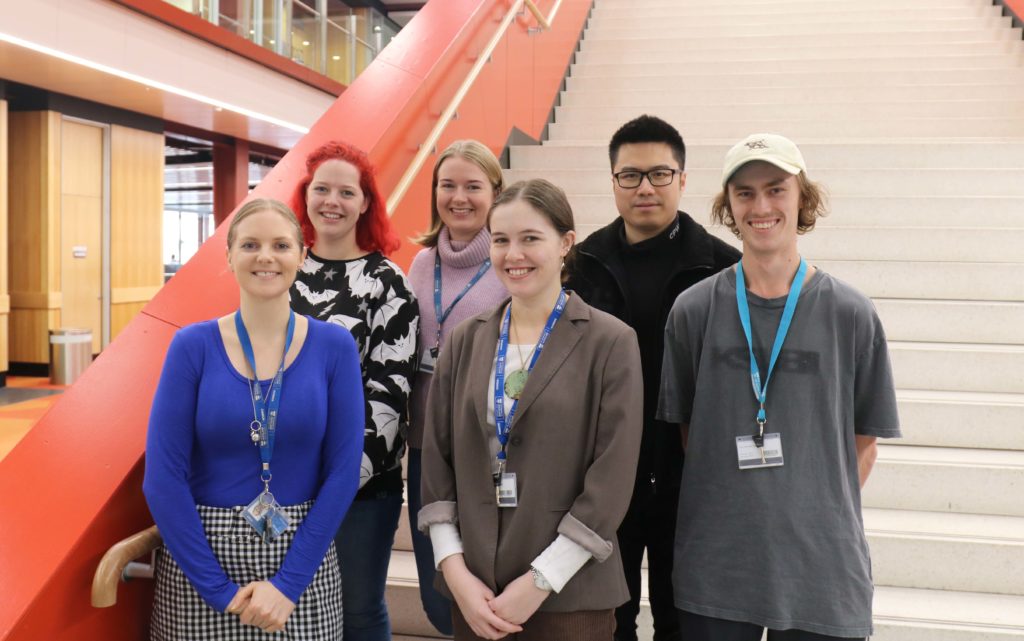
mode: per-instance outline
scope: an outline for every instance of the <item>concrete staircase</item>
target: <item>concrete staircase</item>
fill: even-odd
[[[752,132],[775,131],[792,137],[804,151],[812,176],[831,192],[832,214],[800,242],[806,258],[873,297],[891,340],[905,439],[881,445],[878,463],[864,494],[864,515],[872,551],[876,585],[876,641],[1024,641],[1024,46],[1020,32],[986,0],[598,0],[543,146],[513,147],[507,180],[544,176],[568,190],[583,236],[615,218],[605,146],[613,130],[641,112],[658,115],[678,126],[687,142],[687,189],[681,207],[705,224],[727,146]],[[389,595],[396,634],[429,636],[432,631],[420,612],[407,534],[396,544]],[[713,232],[732,241],[727,229]]]

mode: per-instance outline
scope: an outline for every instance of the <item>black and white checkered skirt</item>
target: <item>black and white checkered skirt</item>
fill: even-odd
[[[269,640],[336,641],[342,639],[342,587],[335,546],[331,544],[324,560],[290,616],[283,631],[269,634],[256,627],[242,625],[239,616],[216,611],[202,599],[165,548],[158,551],[155,571],[155,594],[150,636],[153,641],[265,641]],[[200,518],[214,554],[230,579],[240,586],[269,578],[277,572],[294,538],[296,530],[312,506],[312,500],[302,504],[283,507],[292,522],[287,530],[273,542],[265,543],[242,516],[242,507],[224,508],[197,506]]]

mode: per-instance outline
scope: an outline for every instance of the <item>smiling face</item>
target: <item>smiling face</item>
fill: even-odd
[[[305,249],[299,240],[294,222],[288,220],[280,213],[267,209],[252,213],[234,227],[232,243],[227,252],[228,263],[237,280],[242,291],[246,294],[260,298],[273,298],[287,294],[305,257]]]
[[[728,202],[738,233],[743,240],[743,252],[766,256],[788,256],[797,254],[797,228],[800,204],[800,187],[796,176],[766,162],[754,161],[742,166],[730,179],[727,188]]]
[[[448,229],[452,240],[467,242],[473,239],[487,221],[487,214],[494,200],[494,189],[484,171],[475,163],[461,156],[455,155],[444,160],[438,169],[435,199],[436,208],[442,222]]]
[[[571,231],[561,234],[546,216],[521,199],[517,199],[497,206],[491,213],[490,222],[491,246],[490,255],[493,266],[500,280],[513,297],[523,301],[542,300],[553,297],[561,287],[561,263],[574,242],[575,232]]]
[[[685,173],[679,172],[669,185],[653,187],[647,177],[635,188],[624,188],[619,186],[613,175],[612,184],[617,209],[626,226],[627,238],[631,244],[653,237],[665,229],[675,220],[680,198],[685,186]],[[612,174],[632,170],[643,172],[658,169],[681,170],[669,144],[652,142],[623,144],[619,148]]]
[[[360,186],[360,171],[349,162],[334,159],[324,162],[317,168],[309,185],[306,190],[306,204],[307,216],[316,232],[317,243],[322,241],[333,242],[354,233],[359,217],[366,212],[369,204]]]

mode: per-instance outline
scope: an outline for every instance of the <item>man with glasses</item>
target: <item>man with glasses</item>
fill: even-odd
[[[675,298],[687,288],[737,262],[740,252],[716,238],[677,207],[685,185],[685,145],[677,129],[661,119],[645,114],[625,124],[614,134],[610,142],[611,184],[619,216],[614,222],[594,232],[578,245],[567,285],[591,305],[612,314],[635,328],[640,345],[644,382],[644,431],[631,506],[617,534],[631,600],[617,609],[616,641],[636,641],[636,623],[641,591],[641,567],[645,550],[648,556],[649,590],[656,641],[680,639],[672,591],[673,542],[683,456],[676,427],[655,420],[666,318]]]

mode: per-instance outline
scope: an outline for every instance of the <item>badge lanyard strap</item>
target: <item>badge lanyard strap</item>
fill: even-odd
[[[748,305],[742,261],[737,264],[736,277],[736,288],[737,302],[741,324],[748,346],[750,362],[750,373],[753,390],[759,405],[756,419],[759,427],[759,438],[763,438],[763,434],[766,417],[765,407],[768,384],[792,321],[807,269],[806,263],[801,257],[800,264],[790,288],[774,342],[766,376],[762,386],[759,368],[754,353],[752,339],[750,314]]]
[[[490,268],[491,262],[489,258],[485,260],[473,277],[449,305],[446,309],[442,311],[441,295],[442,291],[441,261],[439,253],[435,253],[434,274],[434,308],[438,326],[435,347],[440,347],[442,328],[445,321],[458,302],[471,290]]]
[[[240,309],[235,313],[235,325],[245,357],[253,372],[253,379],[249,380],[250,392],[255,411],[258,416],[260,438],[259,443],[261,466],[260,477],[264,484],[265,491],[269,491],[269,483],[272,477],[270,466],[274,445],[277,418],[280,402],[282,383],[286,357],[293,339],[295,326],[295,313],[291,310],[287,324],[285,345],[280,365],[265,399],[256,373],[255,356],[251,341],[241,316]]]
[[[495,372],[494,399],[494,415],[497,435],[500,445],[500,449],[497,455],[499,468],[503,471],[506,458],[506,446],[513,418],[518,405],[518,399],[513,399],[506,419],[504,408],[504,383],[507,351],[508,347],[511,310],[511,303],[504,316],[499,337],[498,350]],[[563,313],[567,299],[566,291],[562,289],[555,305],[548,318],[526,372],[531,372],[554,326]]]

